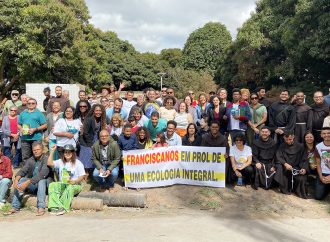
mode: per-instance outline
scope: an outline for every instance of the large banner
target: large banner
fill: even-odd
[[[225,187],[225,147],[204,147],[180,146],[172,147],[167,147],[144,150],[138,150],[124,151],[123,156],[124,172],[125,186],[133,188],[142,188],[166,186],[177,184],[183,184],[216,187]]]

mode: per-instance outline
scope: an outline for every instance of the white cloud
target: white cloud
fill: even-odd
[[[110,30],[116,32],[121,39],[127,40],[134,45],[137,50],[144,52],[148,51],[157,53],[164,48],[183,48],[184,44],[190,33],[210,21],[217,22],[221,22],[226,25],[232,36],[235,37],[237,32],[237,28],[241,26],[244,21],[249,18],[251,11],[255,9],[255,4],[254,0],[193,0],[189,1],[165,0],[86,0],[86,3],[89,8],[91,17],[91,22],[97,27],[103,30]]]

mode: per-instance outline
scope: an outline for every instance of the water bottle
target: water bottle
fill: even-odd
[[[243,178],[242,177],[238,177],[237,182],[237,186],[243,186]]]

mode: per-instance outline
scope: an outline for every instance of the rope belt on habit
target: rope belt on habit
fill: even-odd
[[[297,123],[295,124],[302,125],[307,124],[305,123]]]
[[[277,171],[273,171],[268,177],[266,170],[266,168],[264,164],[262,164],[264,169],[265,177],[266,178],[265,181],[265,187],[268,188],[268,180],[267,179],[273,176],[276,172]]]
[[[296,169],[293,168],[292,171],[292,180],[291,178],[292,184],[291,182],[292,187],[291,190],[293,190],[294,176],[296,176],[300,174],[300,170]]]

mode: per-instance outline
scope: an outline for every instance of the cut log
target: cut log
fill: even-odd
[[[77,210],[94,210],[99,211],[103,210],[103,200],[101,199],[95,198],[75,197],[74,196],[71,206],[71,208]],[[23,200],[23,205],[30,206],[36,206],[37,202],[37,197],[32,195],[24,195]],[[48,204],[48,197],[46,200],[46,204]]]
[[[147,196],[146,194],[138,193],[109,193],[89,192],[83,192],[79,193],[78,198],[80,197],[91,198],[97,198],[102,199],[104,204],[107,205],[112,206],[133,207],[139,207],[143,208],[146,207],[147,200]]]

